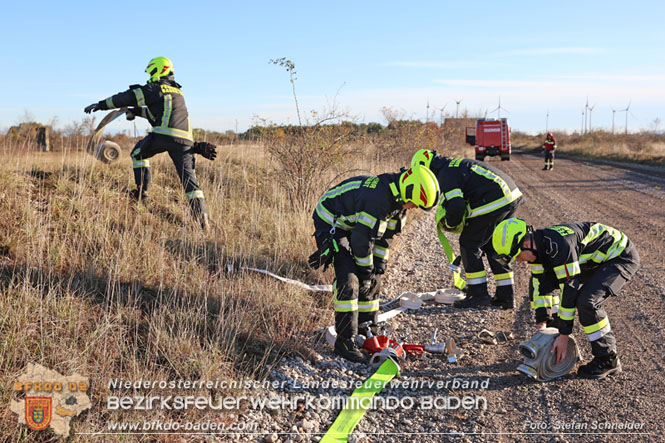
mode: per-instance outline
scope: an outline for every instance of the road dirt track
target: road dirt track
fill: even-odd
[[[543,384],[530,381],[513,370],[520,359],[516,349],[518,343],[532,336],[535,329],[528,299],[528,281],[530,273],[524,264],[515,267],[517,306],[513,313],[490,310],[447,310],[448,322],[461,314],[476,313],[476,323],[467,323],[467,331],[456,328],[449,333],[461,335],[477,333],[481,327],[496,331],[513,332],[514,339],[506,344],[486,345],[473,341],[463,347],[471,354],[460,363],[460,370],[442,377],[490,377],[490,387],[485,391],[473,392],[487,397],[487,411],[481,415],[472,410],[454,414],[439,411],[439,420],[448,423],[436,431],[479,432],[486,435],[473,434],[473,439],[497,441],[539,441],[543,439],[585,441],[663,440],[663,400],[665,396],[665,331],[662,326],[665,319],[664,253],[665,249],[665,178],[575,159],[557,160],[554,171],[542,171],[543,158],[525,153],[514,155],[510,162],[492,162],[514,178],[527,200],[517,213],[538,228],[562,222],[597,221],[621,229],[636,244],[642,259],[641,269],[620,295],[607,300],[606,309],[616,335],[624,369],[623,374],[603,381],[582,380],[570,375],[563,379]],[[410,238],[423,228],[418,223],[411,226],[402,239],[400,254],[408,264],[407,252],[423,250]],[[605,423],[644,423],[642,430],[614,429],[611,435],[595,435]],[[574,334],[581,347],[584,361],[591,358],[590,347],[577,318]],[[620,432],[648,432],[652,435],[627,435]],[[412,322],[415,329],[426,319]]]
[[[517,349],[519,343],[533,337],[535,326],[528,298],[529,269],[523,263],[515,267],[517,306],[512,312],[496,309],[457,309],[427,301],[420,310],[407,312],[387,322],[387,332],[390,337],[407,344],[428,342],[435,327],[439,330],[439,340],[452,335],[460,341],[464,356],[458,364],[451,364],[436,354],[404,362],[399,381],[406,384],[386,387],[380,396],[415,399],[415,406],[369,411],[356,428],[351,440],[392,442],[487,441],[509,442],[556,441],[664,441],[665,356],[665,285],[663,260],[665,248],[665,178],[576,159],[557,159],[554,171],[542,171],[543,158],[525,153],[516,153],[509,162],[490,161],[513,177],[525,196],[525,202],[517,213],[537,228],[563,222],[596,221],[621,229],[636,244],[642,259],[641,269],[619,296],[610,298],[605,305],[617,342],[624,370],[622,374],[601,381],[578,379],[573,373],[552,382],[538,383],[517,372],[516,368],[522,359]],[[382,292],[383,302],[405,291],[422,292],[453,286],[434,228],[434,214],[428,213],[411,221],[396,243]],[[366,366],[340,361],[327,346],[312,362],[287,358],[270,376],[277,380],[366,379],[371,372]],[[291,428],[292,434],[279,436],[279,440],[314,441],[322,435],[304,432],[299,425],[311,420],[316,422],[316,432],[325,432],[337,415],[337,410],[266,416],[266,429],[281,433]],[[427,398],[453,398],[478,399],[480,407],[467,409],[449,403],[450,408],[422,408]],[[495,345],[483,342],[476,336],[482,329],[512,333],[512,339]],[[583,361],[591,360],[590,346],[577,318],[573,334],[581,348]],[[310,390],[311,395],[350,395],[350,390]],[[486,388],[460,385],[474,381],[488,383]],[[457,238],[450,236],[451,243],[457,250]],[[442,382],[443,388],[427,384]]]

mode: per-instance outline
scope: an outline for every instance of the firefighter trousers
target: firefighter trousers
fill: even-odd
[[[177,172],[184,189],[190,208],[195,219],[200,220],[207,212],[203,191],[199,187],[195,171],[195,158],[190,147],[176,142],[167,137],[160,137],[150,134],[138,141],[131,154],[135,183],[140,193],[146,193],[152,181],[152,173],[148,159],[159,153],[168,152]]]
[[[332,265],[334,270],[335,278],[333,282],[333,304],[335,312],[335,328],[339,339],[346,339],[358,334],[358,325],[370,321],[375,324],[379,308],[379,297],[381,286],[381,275],[375,275],[365,276],[358,273],[348,237],[349,232],[337,229],[335,236],[339,249],[334,256]],[[323,236],[329,235],[330,225],[315,221],[317,247],[319,247]],[[363,285],[363,280],[372,279],[370,287]]]
[[[625,250],[620,256],[603,264],[596,270],[583,274],[580,280],[582,284],[577,296],[576,305],[580,322],[590,342],[594,357],[604,357],[617,354],[616,340],[603,304],[611,296],[618,295],[623,287],[639,269],[640,261],[638,251],[629,240]]]
[[[553,168],[554,160],[554,150],[550,150],[546,149],[544,150],[545,162],[545,168],[547,169],[551,169]]]
[[[504,265],[493,258],[497,254],[493,249],[491,240],[494,229],[501,221],[513,217],[518,206],[524,201],[521,197],[514,202],[488,214],[468,219],[459,238],[460,251],[467,281],[467,297],[482,297],[488,295],[487,284],[487,276],[482,259],[485,254],[496,283],[496,298],[500,300],[512,300],[514,296],[513,282],[514,282],[512,269],[510,265]]]

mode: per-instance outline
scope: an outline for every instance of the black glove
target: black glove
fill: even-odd
[[[84,112],[88,114],[95,111],[101,110],[98,105],[98,103],[94,103],[84,108]]]
[[[198,154],[209,160],[215,160],[217,154],[216,150],[216,146],[210,143],[206,142],[196,142],[193,147],[192,150],[193,153]]]
[[[376,283],[376,281],[374,275],[372,275],[365,279],[359,281],[359,295],[366,296],[370,293],[373,287]]]
[[[322,266],[324,272],[332,262],[335,253],[339,251],[339,247],[336,240],[331,235],[321,241],[321,247],[308,257],[308,264],[310,268],[317,269]]]
[[[387,268],[387,261],[383,260],[375,260],[374,262],[374,266],[373,273],[377,275],[383,275],[385,272]]]
[[[139,107],[131,107],[127,109],[125,116],[127,121],[132,121],[138,116],[142,116],[142,109]]]

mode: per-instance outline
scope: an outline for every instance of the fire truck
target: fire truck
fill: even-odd
[[[474,147],[476,160],[484,161],[485,156],[495,156],[499,155],[502,161],[506,161],[510,159],[511,150],[510,135],[510,130],[506,118],[502,118],[497,120],[483,119],[477,120],[475,127],[466,127],[466,142]]]

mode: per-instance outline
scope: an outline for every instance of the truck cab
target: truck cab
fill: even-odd
[[[475,127],[466,127],[466,142],[474,147],[476,160],[484,161],[485,156],[495,156],[499,155],[502,161],[506,161],[510,159],[511,150],[510,135],[510,130],[506,118],[496,120],[486,119],[478,119]]]

